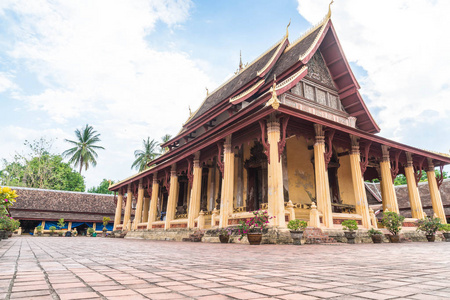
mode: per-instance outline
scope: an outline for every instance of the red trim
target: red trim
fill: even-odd
[[[290,116],[288,115],[282,118],[281,126],[282,128],[282,137],[280,141],[278,143],[278,159],[279,163],[281,161],[281,157],[286,144],[286,137],[287,127]]]
[[[268,161],[268,164],[270,164],[270,145],[266,140],[265,135],[266,137],[266,133],[265,131],[266,125],[264,120],[259,120],[259,123],[261,131],[261,139],[264,149],[265,149],[264,153],[267,157]]]
[[[223,179],[224,173],[224,165],[222,161],[222,155],[223,145],[223,141],[217,141],[216,144],[218,148],[217,164],[221,174],[221,175]]]
[[[363,176],[367,168],[369,161],[369,153],[372,142],[373,141],[368,141],[364,146],[364,161],[361,161],[360,164],[361,172]]]
[[[437,182],[438,190],[443,182],[444,177],[443,176],[443,171],[444,165],[441,164],[439,167],[440,169],[440,174],[436,177],[437,181]]]
[[[394,180],[398,174],[399,170],[399,159],[401,152],[402,151],[397,151],[396,150],[395,155],[394,159],[391,162],[391,168],[390,168],[392,180],[393,182]],[[394,166],[395,164],[395,167],[392,166],[392,162]]]
[[[415,178],[416,186],[418,186],[418,182],[419,183],[422,176],[423,165],[425,158],[426,157],[422,157],[419,161],[419,164],[417,168],[414,166]]]

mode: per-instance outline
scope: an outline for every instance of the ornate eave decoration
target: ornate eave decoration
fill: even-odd
[[[242,102],[244,101],[256,93],[259,89],[264,83],[265,82],[263,78],[262,80],[259,81],[250,88],[239,94],[231,98],[230,98],[229,102],[233,104],[237,104]]]

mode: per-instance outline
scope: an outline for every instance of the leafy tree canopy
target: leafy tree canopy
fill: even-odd
[[[63,162],[63,158],[59,155],[51,153],[51,147],[52,143],[43,138],[31,142],[25,141],[25,145],[28,146],[29,153],[25,154],[16,154],[11,162],[3,158],[3,168],[0,172],[0,180],[1,184],[5,185],[58,190],[75,191],[85,191],[85,186],[84,179],[80,174],[73,170],[68,163]]]
[[[113,192],[108,190],[109,185],[109,181],[107,179],[103,179],[99,186],[90,188],[88,190],[89,193],[107,194],[113,194]],[[115,181],[111,181],[111,184],[115,183],[113,182]]]

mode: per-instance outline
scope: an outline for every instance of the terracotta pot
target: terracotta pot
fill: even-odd
[[[388,235],[388,236],[390,243],[399,243],[400,241],[400,236],[398,235]]]
[[[435,240],[435,235],[426,235],[426,239],[427,237],[428,242],[434,242]]]
[[[262,240],[262,233],[248,233],[247,236],[248,240],[250,245],[260,245]]]
[[[303,231],[294,231],[292,230],[290,231],[291,237],[293,240],[293,244],[296,245],[301,245],[301,240],[303,235]]]
[[[355,244],[356,232],[352,231],[346,231],[344,232],[346,239],[347,237],[347,243],[351,244]]]
[[[219,235],[219,239],[221,243],[228,243],[229,241],[229,236],[227,235]]]
[[[383,241],[383,235],[379,234],[374,234],[376,235],[372,235],[371,240],[372,238],[373,243],[382,243]]]
[[[446,242],[450,242],[450,232],[444,232],[443,235],[445,239]]]

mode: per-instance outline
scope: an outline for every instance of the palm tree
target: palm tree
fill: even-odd
[[[66,150],[61,154],[65,157],[69,157],[69,164],[73,164],[75,167],[78,166],[80,175],[83,167],[84,167],[86,171],[91,164],[94,168],[97,163],[96,159],[98,155],[94,149],[104,149],[104,147],[95,145],[98,142],[100,142],[99,135],[93,128],[93,127],[86,124],[86,127],[80,131],[80,130],[76,128],[75,133],[77,140],[75,141],[65,139],[65,141],[71,143],[74,147]]]
[[[143,150],[136,150],[134,153],[135,158],[136,158],[131,167],[132,169],[134,168],[139,170],[140,172],[148,167],[148,163],[156,158],[159,154],[156,149],[159,145],[153,138],[151,141],[149,136],[147,140],[143,139]]]
[[[170,134],[165,134],[162,138],[161,136],[162,143],[165,143],[169,141],[172,137]],[[164,153],[168,151],[168,150],[167,146],[166,148],[161,148],[161,153]]]

